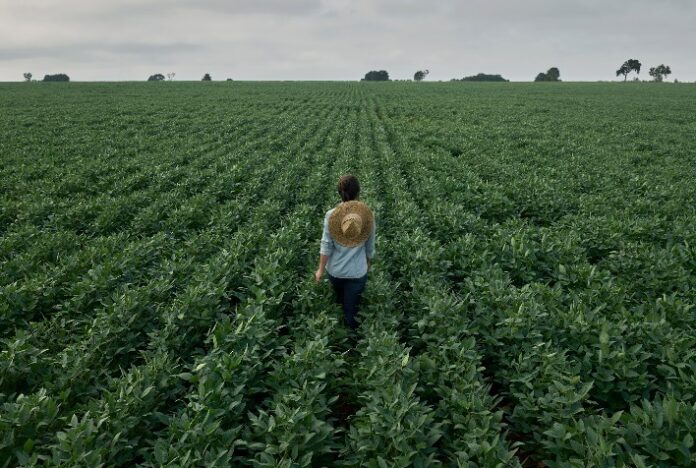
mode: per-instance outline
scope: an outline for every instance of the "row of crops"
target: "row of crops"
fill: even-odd
[[[693,89],[677,86],[664,88],[566,84],[556,87],[438,84],[246,83],[202,88],[193,82],[158,88],[132,83],[0,88],[0,233],[0,466],[339,466],[687,466],[696,464],[696,153]],[[335,180],[344,173],[356,174],[378,221],[377,259],[370,276],[357,334],[347,332],[327,285],[312,282],[324,212],[336,203]]]

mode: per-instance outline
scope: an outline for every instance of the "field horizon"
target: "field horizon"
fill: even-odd
[[[230,81],[226,79],[213,79],[209,81],[203,81],[199,79],[185,80],[178,79],[174,80],[164,80],[157,82],[150,82],[145,79],[139,80],[76,80],[71,78],[71,82],[46,82],[39,80],[28,82],[19,80],[5,81],[0,81],[1,85],[20,85],[45,84],[57,85],[84,84],[116,84],[121,83],[126,84],[145,83],[149,85],[155,85],[159,83],[181,83],[185,84],[198,83],[206,84],[215,83],[297,83],[324,83],[328,84],[353,83],[360,83],[368,85],[376,85],[410,83],[417,85],[440,84],[477,85],[491,85],[532,84],[536,86],[548,86],[570,84],[626,85],[630,84],[635,85],[639,84],[660,86],[669,85],[692,85],[696,82],[688,81],[678,81],[668,80],[661,82],[657,82],[650,80],[635,81],[631,80],[625,81],[619,79],[613,80],[562,80],[555,82],[536,82],[532,80],[500,82],[472,81],[432,80],[415,81],[411,79],[392,79],[382,82],[377,81],[365,82],[359,78],[351,80],[308,80],[277,79],[259,80],[234,79]]]

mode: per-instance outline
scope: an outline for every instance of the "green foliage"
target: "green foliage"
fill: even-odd
[[[65,74],[55,74],[51,75],[45,75],[43,79],[44,82],[66,82],[70,81],[69,76]]]
[[[552,67],[545,73],[539,73],[536,77],[534,81],[539,82],[549,81],[556,82],[560,81],[560,72],[558,68]]]
[[[555,460],[546,460],[548,464],[556,466],[622,466],[689,466],[696,462],[696,455],[693,451],[695,428],[696,406],[668,398],[652,401],[644,400],[638,405],[631,405],[627,412],[618,412],[611,416],[592,416],[578,420],[569,425],[555,424],[545,433],[549,438],[547,445],[550,452],[556,455]]]
[[[464,88],[455,84],[368,86],[346,83],[210,83],[203,94],[196,84],[171,82],[171,86],[80,83],[66,87],[2,85],[3,109],[0,119],[0,466],[428,466],[688,466],[696,464],[696,295],[696,172],[692,90],[679,86],[642,87],[569,83],[545,88],[516,83]],[[356,335],[347,331],[326,283],[312,283],[323,213],[338,202],[334,182],[343,173],[356,173],[378,225],[377,257],[370,272]],[[669,118],[656,118],[655,108],[665,109]]]
[[[548,81],[560,81],[560,72],[558,68],[554,67],[552,67],[546,72],[546,76]]]
[[[484,82],[508,82],[509,80],[504,79],[501,75],[497,74],[490,74],[481,73],[471,76],[467,76],[461,79],[461,81]]]
[[[0,459],[4,466],[10,466],[12,460],[22,464],[34,463],[39,460],[37,452],[43,449],[50,439],[50,433],[60,426],[59,416],[60,408],[60,403],[50,396],[44,388],[32,395],[20,395],[10,402],[1,400],[0,432],[2,435],[0,441]]]
[[[649,71],[649,75],[657,82],[662,82],[666,77],[672,73],[670,66],[660,65],[656,67],[651,67]]]
[[[429,70],[425,69],[427,70],[421,70],[417,71],[414,75],[414,81],[422,81],[430,73]]]
[[[640,61],[636,59],[629,59],[621,65],[621,66],[616,72],[616,77],[623,75],[625,82],[630,72],[635,72],[639,75],[642,65]]]
[[[360,81],[390,81],[388,72],[384,70],[377,71],[373,71],[367,72],[364,78]]]

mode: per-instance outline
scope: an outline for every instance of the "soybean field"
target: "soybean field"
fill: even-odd
[[[629,83],[420,83],[162,82],[158,83],[32,83],[0,85],[0,466],[473,466],[655,466],[696,466],[696,85]],[[339,175],[356,174],[378,224],[376,252],[355,336],[346,330],[328,283],[314,283],[324,213],[340,201],[335,188]]]

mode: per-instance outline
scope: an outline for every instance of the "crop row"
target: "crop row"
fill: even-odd
[[[201,272],[199,280],[194,279],[190,286],[178,295],[179,299],[159,314],[162,318],[162,326],[156,328],[156,332],[150,339],[150,348],[155,352],[154,356],[145,356],[145,363],[153,364],[155,373],[164,371],[159,363],[173,360],[168,356],[187,355],[198,340],[193,334],[198,326],[201,331],[210,326],[210,313],[218,314],[217,310],[226,303],[231,296],[228,291],[234,288],[227,283],[241,279],[245,267],[244,258],[239,254],[249,249],[244,244],[254,247],[260,244],[259,240],[265,236],[263,222],[268,223],[273,221],[284,209],[282,201],[288,202],[285,189],[291,180],[299,176],[305,170],[301,164],[295,168],[299,172],[287,171],[279,176],[275,190],[268,192],[269,198],[254,213],[254,217],[249,220],[253,230],[239,232],[254,242],[237,243],[228,240],[229,251],[225,251],[207,268],[199,270]],[[151,378],[148,372],[143,372],[136,366],[135,371],[115,380],[116,391],[124,392],[124,387],[133,388],[132,379],[141,376]],[[132,328],[132,321],[123,323],[126,329],[113,336],[121,339],[125,337],[132,343],[133,336],[128,336],[127,332]],[[72,368],[79,369],[91,378],[95,377],[93,365],[86,365]],[[321,132],[313,135],[318,145],[322,143]],[[88,353],[88,355],[111,356],[111,353]],[[205,314],[205,318],[191,313],[197,310]],[[97,403],[97,413],[103,406],[103,400]],[[11,408],[20,414],[25,408]],[[91,417],[80,426],[89,425]],[[79,443],[84,443],[84,438],[77,437]],[[307,199],[311,199],[315,196],[310,192]],[[236,273],[235,266],[241,269]],[[20,401],[27,401],[22,396]],[[273,225],[268,224],[266,230]],[[73,384],[69,390],[75,389]],[[89,451],[82,454],[88,456]],[[138,398],[136,393],[132,398]],[[270,202],[275,199],[278,203]],[[106,414],[113,414],[109,410]],[[85,363],[84,358],[80,364]],[[80,432],[77,428],[74,432]]]
[[[376,105],[372,123],[375,149],[379,152],[380,178],[384,186],[386,205],[390,207],[382,217],[393,233],[383,246],[385,266],[401,285],[404,292],[400,302],[404,311],[402,330],[412,345],[420,381],[418,392],[425,400],[433,404],[442,435],[437,447],[445,461],[461,465],[498,466],[514,464],[516,460],[510,444],[506,441],[501,411],[495,409],[496,403],[482,377],[481,357],[477,352],[472,332],[467,326],[467,317],[456,307],[457,298],[447,291],[443,266],[438,259],[442,252],[442,247],[423,233],[428,228],[413,195],[419,188],[408,183],[414,168],[396,154],[388,138],[386,124]]]
[[[662,312],[651,318],[649,314],[632,315],[611,313],[611,303],[621,308],[623,297],[608,274],[591,265],[571,272],[582,252],[568,252],[568,258],[555,260],[555,268],[541,277],[520,280],[526,285],[518,291],[505,276],[525,272],[519,265],[505,269],[504,255],[507,251],[518,252],[523,261],[538,253],[562,254],[572,245],[567,241],[552,246],[529,245],[527,238],[515,243],[516,237],[497,226],[488,227],[469,216],[468,228],[482,229],[481,237],[469,235],[456,243],[467,247],[443,253],[449,269],[465,267],[465,273],[457,272],[456,278],[466,277],[465,297],[475,308],[460,307],[461,313],[475,317],[468,326],[483,344],[488,362],[512,412],[509,419],[512,428],[535,439],[525,443],[538,454],[549,453],[546,463],[563,465],[590,460],[599,465],[610,463],[666,463],[689,464],[692,435],[688,429],[692,412],[693,382],[691,376],[693,343],[686,333],[672,327],[667,316],[682,323],[689,317],[691,306],[676,299],[658,299]],[[442,161],[436,158],[425,158],[401,144],[399,152],[421,176],[428,176],[428,166]],[[420,184],[427,189],[415,195],[421,204],[431,199],[448,209],[437,184]],[[651,420],[662,427],[666,407],[670,413],[667,438],[648,430],[642,435],[635,429]],[[495,295],[498,290],[505,295],[492,310],[485,300],[485,294]],[[425,271],[405,259],[405,271]],[[442,272],[442,268],[435,263],[430,278]],[[548,297],[558,298],[558,305],[549,308]],[[569,290],[581,293],[576,297],[568,304]],[[494,278],[480,278],[479,267]],[[684,424],[673,418],[677,413],[686,419]],[[553,280],[552,288],[541,283],[548,278]],[[454,198],[465,190],[455,190],[449,193]],[[437,251],[424,235],[422,242]],[[496,271],[491,265],[501,265],[506,271]],[[437,297],[435,288],[424,297]],[[393,133],[393,143],[399,145],[398,135]],[[587,306],[594,301],[602,303],[600,307]],[[475,259],[475,266],[461,262]],[[625,408],[627,414],[611,411]],[[602,410],[595,416],[597,402]],[[439,225],[432,225],[433,232],[438,232]],[[498,238],[507,242],[495,245]],[[439,193],[429,194],[427,188]]]

